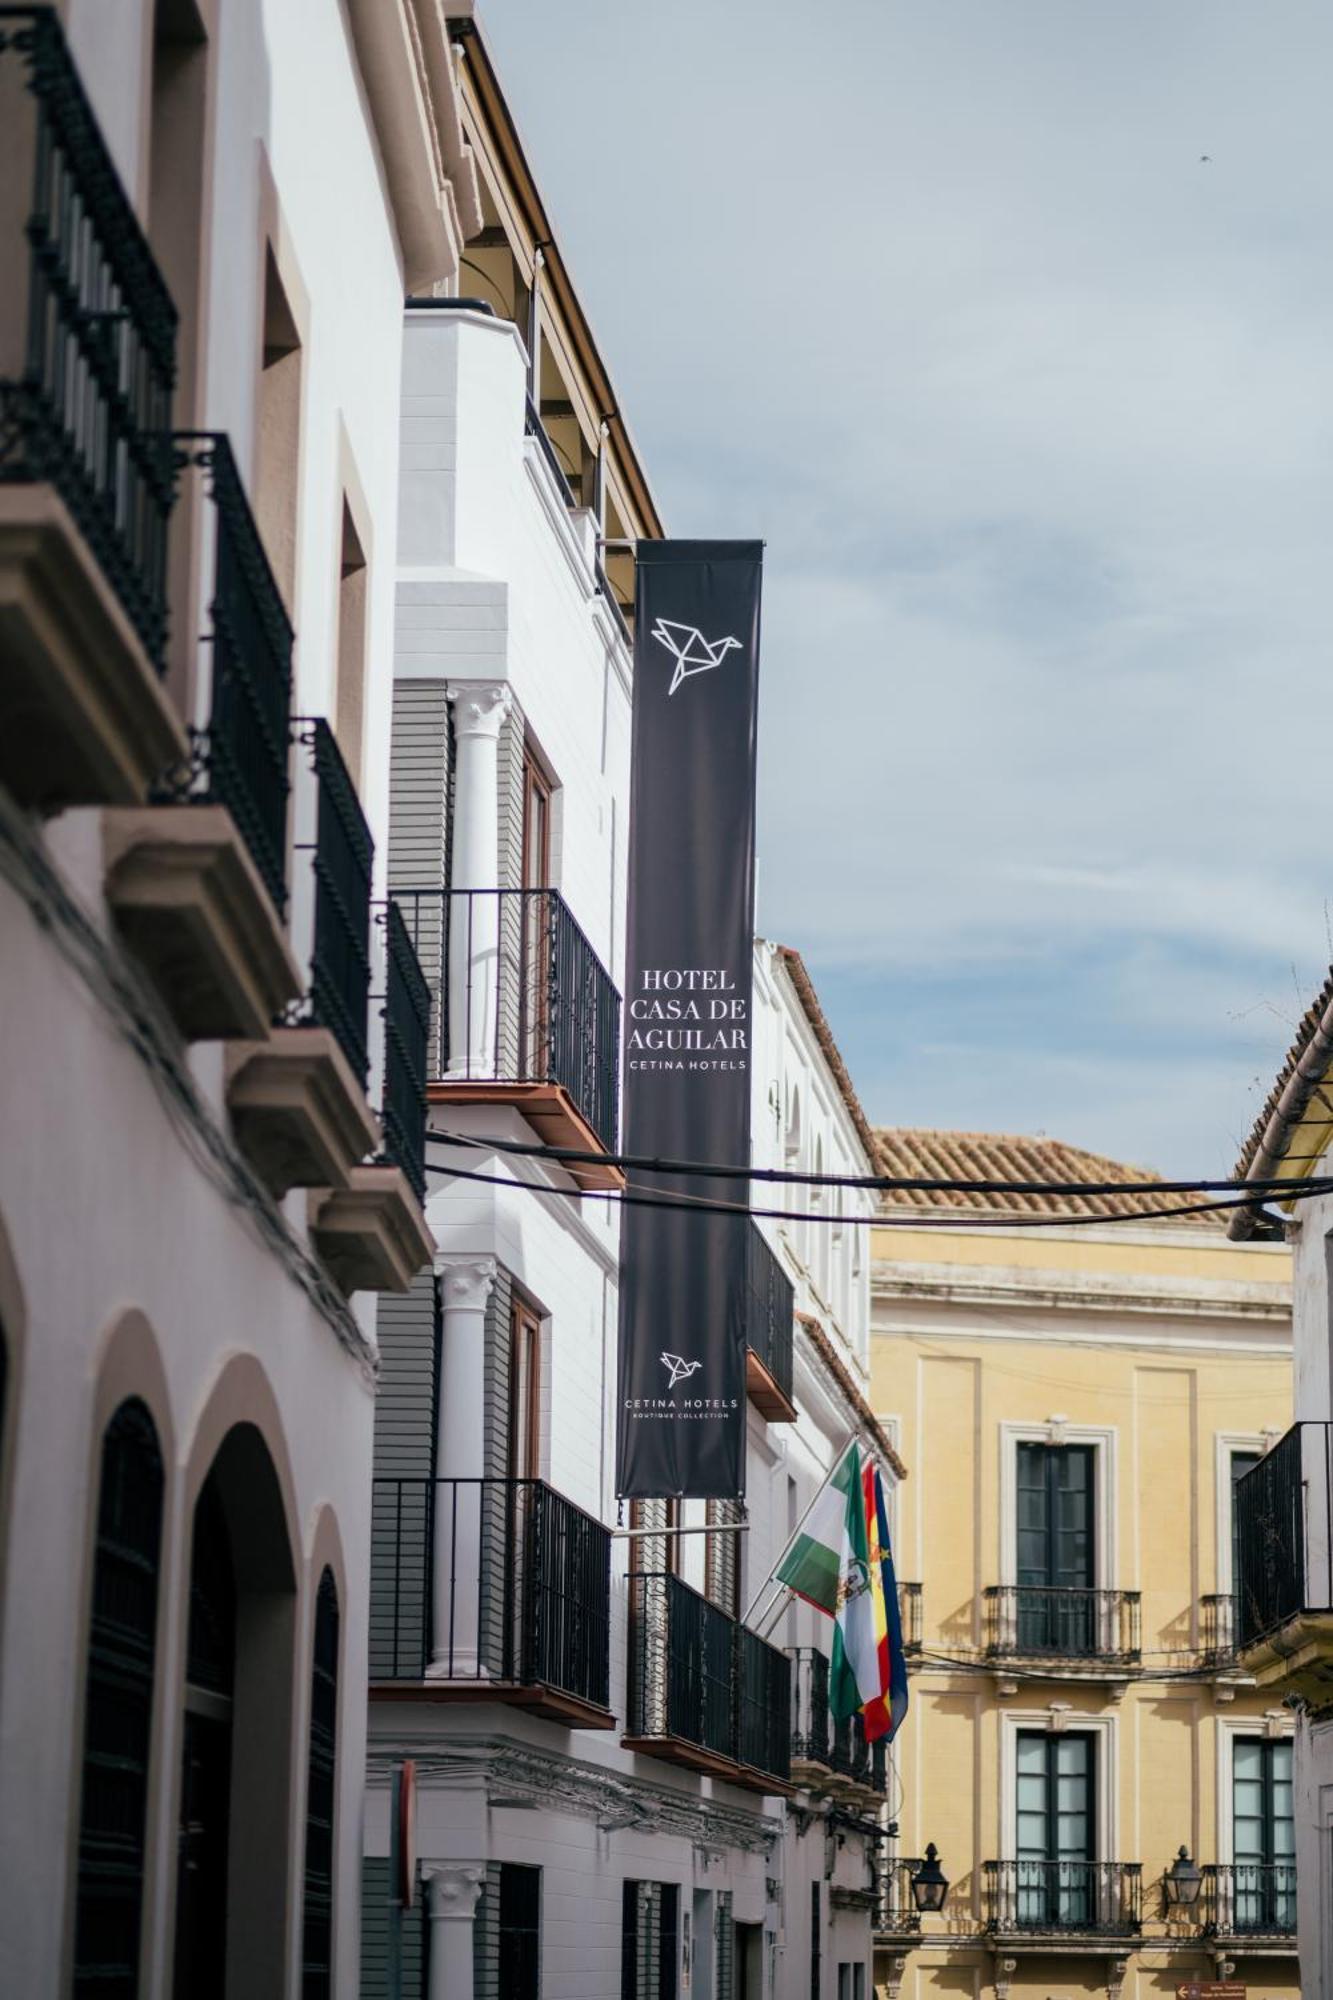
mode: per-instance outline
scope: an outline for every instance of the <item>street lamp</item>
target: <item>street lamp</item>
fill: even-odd
[[[1182,1845],[1172,1866],[1163,1876],[1163,1885],[1168,1909],[1191,1907],[1198,1901],[1202,1883],[1202,1872],[1197,1863],[1192,1860],[1186,1846]]]
[[[911,1890],[918,1913],[937,1913],[943,1909],[950,1884],[940,1866],[936,1845],[931,1841],[927,1846],[925,1859],[911,1879]]]

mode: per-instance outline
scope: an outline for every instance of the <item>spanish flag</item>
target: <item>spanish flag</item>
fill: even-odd
[[[877,1464],[867,1457],[861,1470],[866,1522],[866,1535],[877,1658],[879,1691],[868,1699],[862,1709],[866,1741],[892,1740],[908,1708],[908,1685],[894,1570],[882,1482]]]

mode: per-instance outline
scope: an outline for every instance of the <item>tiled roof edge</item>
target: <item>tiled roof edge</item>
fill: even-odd
[[[854,1412],[860,1427],[874,1444],[898,1479],[905,1479],[908,1475],[906,1467],[818,1320],[809,1314],[798,1312],[796,1316],[808,1335],[823,1365]]]
[[[776,949],[787,970],[818,1043],[837,1085],[864,1149],[868,1168],[872,1173],[877,1171],[877,1150],[873,1132],[861,1106],[848,1070],[833,1037],[825,1014],[802,958],[796,949],[779,944]]]

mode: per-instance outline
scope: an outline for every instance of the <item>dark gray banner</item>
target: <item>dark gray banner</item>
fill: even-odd
[[[756,719],[762,544],[755,542],[646,542],[638,545],[625,1019],[624,1149],[654,1159],[749,1164]],[[745,1484],[747,1217],[627,1204],[622,1219],[619,1349],[618,1493],[627,1497],[738,1498]],[[632,1171],[636,1192],[747,1203],[748,1180]]]

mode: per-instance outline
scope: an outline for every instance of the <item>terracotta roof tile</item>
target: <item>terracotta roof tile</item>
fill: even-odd
[[[1333,965],[1321,989],[1302,1019],[1291,1047],[1245,1143],[1234,1170],[1235,1178],[1270,1179],[1282,1157],[1292,1128],[1299,1123],[1311,1099],[1333,1063],[1330,1035],[1333,1024]],[[1234,1233],[1242,1233],[1255,1222],[1252,1211],[1237,1211],[1238,1226]]]
[[[876,1132],[879,1169],[886,1177],[1044,1182],[1141,1182],[1149,1192],[1160,1178],[1147,1169],[1118,1162],[1048,1137],[883,1127]],[[1056,1195],[1042,1192],[987,1195],[979,1192],[904,1190],[884,1193],[885,1208],[958,1212],[977,1219],[1019,1215],[1133,1217],[1147,1209],[1188,1207],[1198,1198],[1184,1194],[1153,1194],[1143,1202],[1131,1194]],[[1216,1230],[1222,1222],[1216,1215],[1181,1215],[1178,1222]]]

